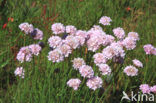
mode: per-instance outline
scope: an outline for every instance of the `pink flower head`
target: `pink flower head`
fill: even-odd
[[[106,45],[109,44],[113,43],[115,40],[115,38],[111,35],[106,35],[106,41],[107,39]]]
[[[114,29],[113,28],[113,32],[115,36],[119,39],[123,39],[125,36],[125,30],[124,32],[123,28],[118,27]]]
[[[27,34],[31,33],[34,29],[34,28],[32,24],[28,24],[26,21],[25,23],[21,23],[19,26],[19,27],[21,30],[22,31],[23,31]]]
[[[86,83],[89,88],[95,90],[98,88],[102,87],[102,83],[103,83],[102,79],[100,77],[96,76],[97,77],[93,77],[89,79],[88,79],[87,83]]]
[[[24,78],[24,72],[25,72],[23,68],[24,67],[17,67],[15,71],[14,72],[15,76],[18,76]]]
[[[84,38],[87,38],[87,32],[86,31],[78,30],[75,35],[78,36],[80,36]]]
[[[127,76],[134,76],[138,75],[138,69],[137,69],[133,66],[129,65],[131,66],[127,66],[124,70],[124,74],[125,72]]]
[[[43,32],[37,28],[36,29],[37,32],[35,37],[33,38],[37,40],[42,40],[43,38]]]
[[[81,80],[76,78],[77,79],[70,79],[67,83],[68,86],[73,88],[74,90],[78,90],[78,88],[81,82]]]
[[[67,44],[73,49],[75,49],[79,47],[80,45],[79,39],[72,35],[70,35],[66,37],[65,42]]]
[[[79,42],[82,47],[85,43],[85,38],[81,36],[75,36],[75,37]]]
[[[93,55],[94,61],[94,62],[96,65],[106,63],[107,61],[107,60],[103,54],[101,53],[97,53]]]
[[[123,41],[122,43],[124,47],[128,50],[131,50],[135,48],[136,46],[136,40],[135,40],[131,37],[126,37]]]
[[[31,61],[32,57],[32,54],[30,49],[27,45],[26,47],[22,47],[18,53],[16,58],[18,58],[16,59],[22,63],[25,61],[29,61],[27,62]]]
[[[58,49],[54,49],[54,50],[49,52],[48,55],[48,60],[54,62],[60,62],[64,60],[64,58],[61,51]]]
[[[89,78],[93,77],[94,73],[94,72],[91,66],[85,65],[81,66],[79,69],[79,73],[80,71],[81,76],[85,78],[85,77]]]
[[[139,40],[139,36],[138,33],[134,32],[129,32],[128,35],[128,37],[130,37],[134,39],[135,40]]]
[[[146,44],[147,45],[143,45],[145,46],[143,47],[145,52],[147,53],[145,54],[153,54],[153,51],[155,51],[154,45],[153,47],[151,44]]]
[[[110,25],[110,22],[112,22],[111,18],[106,16],[104,16],[100,18],[99,23],[105,25]]]
[[[134,59],[133,62],[134,65],[138,67],[141,67],[142,69],[143,65],[142,62],[136,59]]]
[[[85,60],[84,62],[83,58],[74,58],[74,60],[72,60],[74,69],[78,70],[82,65],[85,65]]]
[[[62,39],[58,36],[51,36],[48,40],[49,46],[55,48],[62,44]]]
[[[147,84],[141,84],[140,87],[140,91],[141,89],[142,93],[150,93],[150,86]]]
[[[69,25],[67,26],[66,27],[66,33],[68,33],[72,35],[76,35],[75,34],[77,30],[75,27],[76,26]]]
[[[155,85],[151,87],[150,90],[151,92],[156,93],[156,85]]]
[[[98,30],[102,31],[103,30],[102,27],[98,26],[100,25],[95,25],[89,30],[94,30],[92,31]]]
[[[103,72],[102,73],[102,75],[110,75],[111,74],[111,70],[109,66],[106,64],[100,64],[98,65],[99,67],[99,71]]]
[[[66,44],[63,44],[58,47],[58,48],[62,53],[65,57],[68,57],[70,53],[71,55],[72,51],[70,46]]]
[[[59,23],[56,23],[51,26],[51,30],[52,30],[54,34],[60,34],[65,32],[65,28],[63,24]]]
[[[29,45],[29,46],[31,53],[37,56],[40,52],[42,48],[37,44],[31,44],[33,45]]]

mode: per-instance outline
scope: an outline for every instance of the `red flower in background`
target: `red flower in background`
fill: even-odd
[[[129,11],[132,9],[129,7],[127,7],[126,10]]]
[[[7,23],[5,23],[2,28],[5,29],[7,25]]]

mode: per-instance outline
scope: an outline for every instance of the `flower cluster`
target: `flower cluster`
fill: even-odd
[[[24,67],[17,67],[15,71],[14,72],[15,75],[20,77],[24,78],[24,72],[25,72],[23,68]]]
[[[151,87],[147,84],[141,84],[140,87],[140,91],[141,89],[142,93],[148,93],[149,94],[151,92],[156,93],[156,85],[155,85]]]
[[[20,30],[25,32],[25,34],[29,34],[32,38],[33,36],[33,39],[38,40],[42,40],[43,38],[43,33],[40,29],[36,28],[33,27],[33,25],[26,22],[25,23],[21,23],[19,26],[19,28],[22,29]]]
[[[22,63],[25,61],[26,61],[30,62],[32,59],[32,55],[34,55],[38,56],[38,55],[40,52],[42,48],[41,47],[39,44],[32,44],[28,46],[22,47],[18,53],[16,58],[18,58],[16,59]]]
[[[156,55],[156,48],[150,44],[145,44],[147,45],[143,45],[145,46],[143,47],[145,52],[146,52],[147,55],[154,54],[152,55]]]
[[[78,88],[81,82],[81,80],[76,78],[77,79],[70,79],[67,83],[68,86],[73,88],[74,90],[78,90]]]

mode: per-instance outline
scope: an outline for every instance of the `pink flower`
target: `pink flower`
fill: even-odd
[[[29,61],[27,62],[31,61],[32,57],[32,54],[30,49],[27,45],[26,47],[22,47],[18,53],[16,58],[18,58],[16,59],[22,63],[25,61]]]
[[[115,38],[111,35],[106,35],[106,41],[107,39],[106,44],[107,45],[113,43],[115,40]]]
[[[43,32],[37,28],[36,27],[37,32],[35,37],[33,38],[37,40],[42,40],[43,38]]]
[[[89,79],[88,79],[87,83],[86,83],[89,88],[95,90],[98,88],[102,87],[102,83],[103,83],[102,79],[100,77],[96,76],[97,77],[93,77]]]
[[[123,39],[125,36],[125,30],[124,32],[123,28],[118,27],[114,29],[113,28],[113,32],[118,39]]]
[[[89,78],[93,77],[94,73],[94,72],[91,66],[85,65],[81,66],[79,69],[79,73],[80,71],[81,76],[85,78],[85,77]]]
[[[62,44],[62,39],[58,36],[51,36],[48,40],[49,46],[55,48]]]
[[[123,41],[122,43],[124,47],[128,50],[131,50],[135,48],[136,46],[136,40],[135,40],[131,37],[126,37]]]
[[[64,42],[69,45],[72,49],[75,49],[79,47],[80,45],[79,39],[72,35],[68,35],[70,36],[67,36]]]
[[[102,73],[102,75],[110,75],[111,74],[111,70],[109,66],[106,64],[99,64],[98,67],[99,67],[99,71],[103,72]]]
[[[145,54],[153,54],[153,50],[154,52],[156,49],[154,48],[155,47],[150,44],[146,44],[147,45],[143,45],[145,46],[143,47],[145,52],[147,53]]]
[[[150,93],[150,86],[147,84],[141,84],[140,86],[140,90],[144,93]]]
[[[100,64],[108,62],[107,61],[107,60],[103,54],[101,53],[97,53],[93,55],[94,61],[94,62],[96,65]]]
[[[137,69],[133,66],[129,65],[131,66],[127,66],[124,70],[124,74],[125,72],[127,76],[134,76],[138,75],[138,69]]]
[[[128,35],[128,37],[131,37],[135,40],[139,40],[139,36],[138,33],[134,32],[129,32]]]
[[[40,52],[42,48],[37,44],[33,44],[29,46],[31,53],[37,56]]]
[[[72,60],[74,69],[78,70],[82,65],[85,65],[85,60],[84,62],[83,58],[74,58],[74,60]]]
[[[75,35],[78,36],[80,36],[84,38],[87,38],[87,32],[86,31],[78,30]]]
[[[28,24],[26,21],[25,23],[21,23],[19,26],[19,27],[21,30],[22,31],[23,31],[27,34],[31,33],[34,29],[34,28],[32,24]]]
[[[23,68],[24,67],[17,67],[15,71],[14,72],[15,76],[18,76],[24,78],[24,72],[25,72]]]
[[[75,39],[76,37],[79,42],[82,47],[85,43],[85,38],[81,36],[75,36]]]
[[[70,46],[66,44],[63,44],[58,47],[58,48],[62,53],[65,57],[68,57],[70,53],[71,55],[72,51]]]
[[[60,62],[64,60],[64,58],[61,51],[58,49],[54,49],[54,50],[49,52],[48,55],[48,60],[54,62]]]
[[[73,88],[74,90],[78,90],[78,88],[81,82],[81,80],[76,78],[77,79],[70,79],[67,83],[68,86]]]
[[[98,30],[102,31],[103,30],[102,27],[98,26],[100,25],[95,25],[89,30],[94,30],[92,31]]]
[[[52,30],[54,34],[60,34],[65,32],[65,28],[63,24],[59,23],[56,23],[51,26],[51,30]]]
[[[151,92],[156,93],[156,85],[155,85],[151,87],[150,90]]]
[[[106,16],[104,16],[100,18],[99,23],[105,25],[110,25],[110,22],[112,22],[111,18]]]
[[[66,33],[68,33],[72,35],[76,35],[75,34],[77,30],[75,27],[76,26],[69,25],[67,26],[66,27]]]
[[[138,67],[141,67],[142,69],[143,65],[142,62],[138,61],[140,60],[134,59],[133,62],[134,65]]]

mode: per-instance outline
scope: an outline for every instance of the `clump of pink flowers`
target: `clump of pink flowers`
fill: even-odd
[[[86,78],[90,78],[94,76],[94,72],[91,66],[85,65],[84,65],[80,67],[79,70],[80,73],[82,77]]]
[[[142,62],[136,59],[135,59],[133,60],[132,60],[134,65],[138,67],[144,68],[143,67],[143,66]]]
[[[100,18],[99,23],[105,25],[110,25],[110,22],[112,22],[111,18],[106,16],[104,16]]]
[[[102,79],[100,77],[96,76],[97,77],[93,77],[89,79],[88,79],[87,83],[86,83],[89,88],[95,90],[98,88],[102,87],[102,83],[103,83]]]
[[[148,94],[152,92],[152,93],[156,93],[156,85],[152,86],[150,86],[147,84],[141,84],[139,89],[143,92],[141,93],[148,93]]]
[[[143,47],[145,52],[146,52],[147,55],[153,54],[151,55],[156,55],[156,49],[153,45],[149,44],[145,44],[147,45],[143,45],[145,46]]]
[[[63,24],[59,23],[56,23],[51,26],[51,31],[52,29],[53,33],[57,35],[58,34],[64,33],[65,32],[65,28]]]
[[[81,80],[77,78],[75,79],[70,79],[67,83],[68,86],[73,88],[74,90],[78,90],[79,84],[80,86]]]
[[[24,74],[25,72],[23,68],[24,67],[17,67],[15,71],[14,72],[15,76],[20,76],[18,77],[24,78]]]
[[[86,64],[84,60],[82,59],[84,58],[74,58],[74,60],[72,60],[74,69],[78,70],[80,67]]]
[[[138,74],[138,69],[131,65],[129,66],[127,66],[124,70],[124,74],[125,72],[127,76],[137,76]]]
[[[119,27],[118,27],[114,29],[113,28],[113,32],[115,36],[119,39],[123,39],[125,36],[125,32],[123,28]]]

